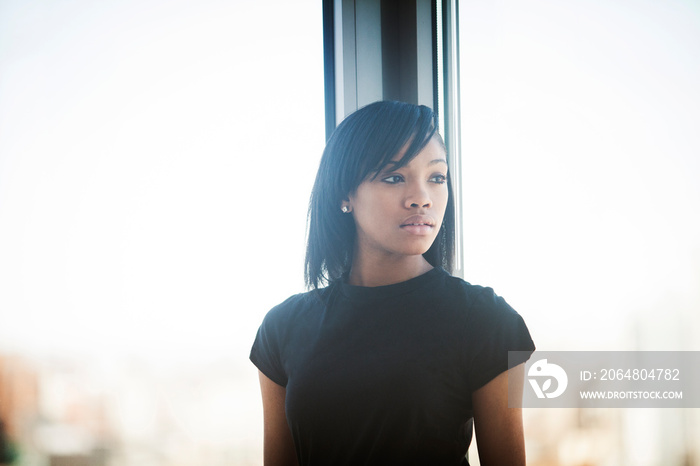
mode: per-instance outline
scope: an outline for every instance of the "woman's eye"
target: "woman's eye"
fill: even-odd
[[[432,182],[439,184],[444,184],[446,181],[446,176],[442,175],[435,175],[429,180]]]
[[[400,176],[396,175],[392,175],[384,178],[381,181],[385,182],[389,184],[395,184],[400,182],[404,179]]]

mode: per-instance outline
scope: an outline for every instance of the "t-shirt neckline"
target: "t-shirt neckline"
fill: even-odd
[[[434,268],[420,275],[405,281],[393,284],[373,287],[351,285],[345,282],[345,278],[339,281],[338,285],[341,292],[345,297],[355,300],[367,300],[391,297],[403,294],[420,289],[438,276],[447,273],[440,267],[434,267]]]

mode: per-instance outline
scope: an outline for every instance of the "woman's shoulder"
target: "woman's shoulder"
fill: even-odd
[[[521,351],[530,353],[535,350],[535,346],[523,317],[502,297],[489,286],[474,285],[460,278],[451,276],[448,281],[452,294],[462,294],[461,303],[469,302],[460,312],[464,324],[463,333],[466,337],[471,354],[490,355],[474,366],[483,366],[475,372],[488,375],[475,386],[480,386],[491,378],[509,367],[507,360],[494,363],[505,354],[507,359],[507,351]]]
[[[455,276],[445,272],[444,275],[445,279],[446,293],[450,296],[459,299],[466,300],[469,304],[473,304],[478,301],[489,300],[497,296],[493,288],[486,286],[471,283],[457,276]]]
[[[466,310],[469,317],[490,316],[498,316],[517,315],[517,313],[508,303],[505,299],[496,293],[492,287],[473,284],[461,278],[446,273],[445,286],[446,286],[445,295],[450,299],[454,300],[462,309]]]
[[[295,294],[289,297],[269,310],[265,319],[278,321],[298,318],[300,314],[315,310],[325,302],[330,291],[328,287],[325,287]]]

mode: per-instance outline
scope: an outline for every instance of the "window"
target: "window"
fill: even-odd
[[[695,213],[700,202],[700,142],[696,129],[700,116],[700,57],[700,10],[689,2],[566,1],[460,2],[461,90],[465,276],[493,285],[525,316],[539,348],[557,350],[690,350],[698,336],[691,329],[698,329],[700,222]],[[655,464],[685,453],[690,446],[668,440],[668,434],[682,439],[682,420],[670,417],[665,426],[674,425],[671,435],[655,429],[651,414],[636,412],[615,419],[625,438],[612,443],[617,451],[607,450],[601,445],[579,457],[557,457],[551,462],[600,464],[596,454],[621,457],[621,464]],[[546,444],[574,455],[559,438]],[[582,442],[596,432],[580,432],[571,442]],[[687,424],[686,438],[693,438],[699,427]],[[530,457],[535,464],[546,459]]]
[[[35,407],[49,423],[66,427],[72,404],[91,419],[101,402],[111,423],[105,427],[126,443],[126,451],[111,451],[126,464],[149,464],[167,454],[187,458],[195,451],[207,455],[210,465],[225,457],[237,464],[259,464],[261,429],[251,429],[251,423],[262,424],[256,375],[246,358],[257,327],[268,309],[302,287],[305,218],[312,181],[324,146],[322,14],[317,2],[249,2],[133,0],[98,3],[80,0],[29,6],[25,1],[5,1],[0,6],[0,269],[0,354],[37,357],[27,370],[37,376],[42,398]],[[50,456],[60,445],[75,445],[76,455],[98,445],[82,442],[77,430],[89,431],[91,441],[100,442],[99,436],[81,424],[70,430],[44,430],[36,454]]]

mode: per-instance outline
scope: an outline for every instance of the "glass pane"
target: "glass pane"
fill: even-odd
[[[0,398],[0,413],[12,434],[20,437],[22,451],[42,464],[50,455],[90,455],[107,447],[110,464],[261,464],[262,422],[256,369],[246,360],[256,330],[267,310],[302,287],[305,222],[308,197],[324,143],[323,68],[321,6],[318,2],[234,2],[211,0],[133,0],[97,2],[79,0],[56,2],[3,1],[0,5]],[[27,385],[39,387],[34,394],[9,406],[2,396]],[[27,419],[44,419],[41,425],[19,423]]]
[[[540,350],[697,350],[700,322],[697,311],[700,300],[700,156],[700,91],[700,6],[694,2],[544,0],[531,2],[509,1],[470,1],[460,3],[462,130],[466,279],[492,286],[523,315]],[[575,415],[556,421],[573,426],[543,438],[544,429],[532,428],[529,439],[542,455],[529,458],[536,464],[661,464],[689,453],[691,446],[668,438],[698,438],[699,426],[666,413],[670,435],[657,429],[648,410],[614,416],[609,447],[579,448],[592,434],[574,430],[595,417]],[[604,462],[600,454],[620,461]]]

